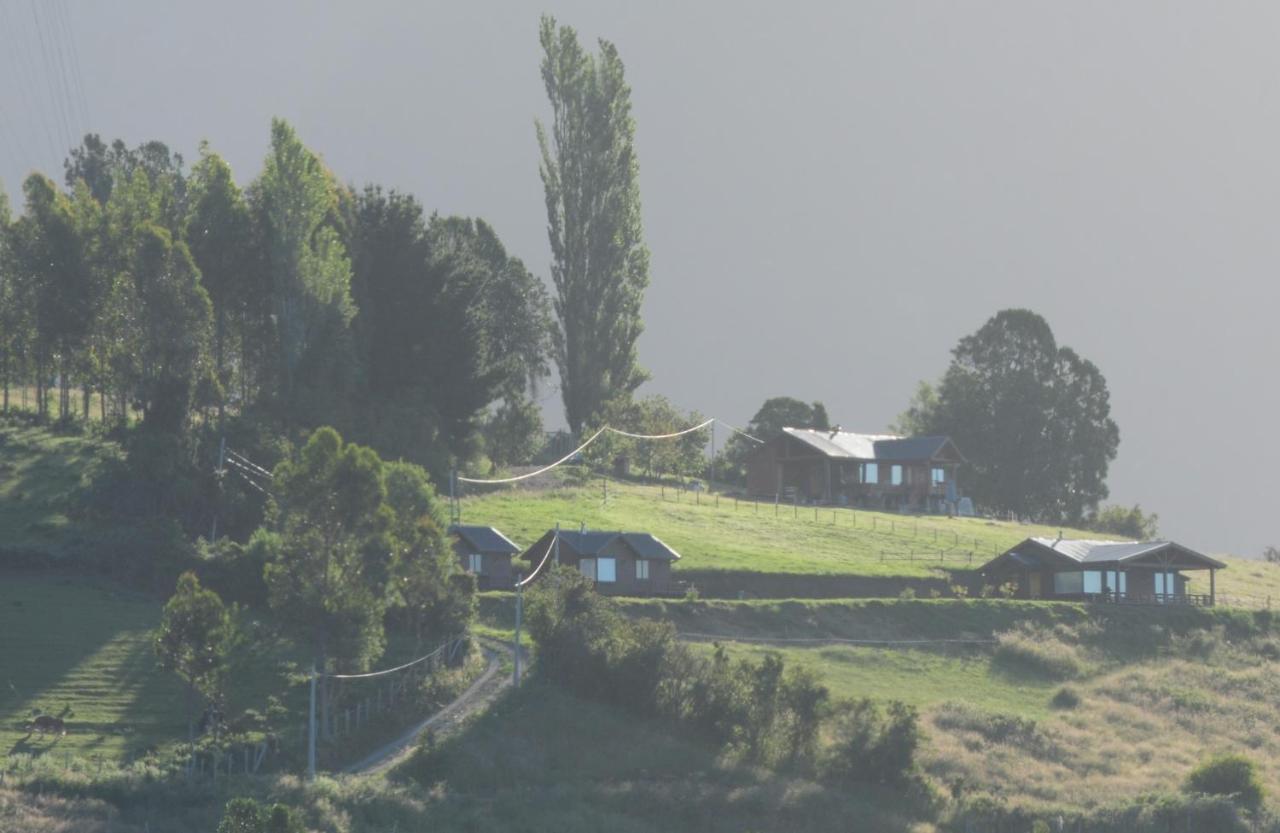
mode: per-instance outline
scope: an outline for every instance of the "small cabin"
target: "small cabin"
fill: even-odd
[[[818,430],[787,427],[781,433],[756,447],[746,459],[747,491],[752,496],[899,511],[943,513],[956,510],[960,496],[957,473],[966,460],[948,436],[903,436],[853,433],[841,430]]]
[[[549,531],[523,553],[521,560],[529,562],[525,572],[531,573],[546,557],[548,562],[571,566],[593,581],[599,592],[614,595],[667,595],[677,591],[672,576],[672,566],[681,556],[657,537],[647,533],[612,531],[584,531]]]
[[[1027,539],[984,565],[979,571],[985,584],[994,587],[1012,585],[1014,598],[1126,603],[1213,606],[1216,602],[1216,571],[1227,566],[1222,562],[1170,541],[1105,541],[1034,537]],[[1189,593],[1186,573],[1190,571],[1208,571],[1208,593]]]
[[[492,526],[475,526],[453,525],[449,530],[453,548],[461,567],[476,576],[478,589],[484,590],[512,588],[514,583],[511,558],[520,552],[520,548],[502,533]]]

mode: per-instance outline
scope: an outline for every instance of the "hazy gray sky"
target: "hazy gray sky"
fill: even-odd
[[[62,10],[82,72],[84,99],[67,101],[67,130],[136,142],[157,137],[192,159],[206,138],[247,182],[260,168],[272,115],[287,117],[344,181],[384,183],[416,194],[430,210],[485,216],[534,271],[546,277],[549,257],[532,119],[547,112],[538,71],[537,16],[547,10],[588,37],[617,43],[632,83],[646,232],[653,263],[641,357],[655,378],[647,387],[689,408],[744,423],[768,395],[821,399],[846,429],[881,430],[901,410],[919,379],[941,375],[953,344],[1001,307],[1026,306],[1046,316],[1059,339],[1098,364],[1108,379],[1123,440],[1110,479],[1113,500],[1159,511],[1163,533],[1206,551],[1254,554],[1280,537],[1272,517],[1279,467],[1276,316],[1280,311],[1280,95],[1279,6],[1267,3],[1089,2],[682,2],[406,3],[120,2],[0,0],[0,176],[12,196],[34,166],[59,176],[66,143],[45,68],[58,66],[53,35]]]

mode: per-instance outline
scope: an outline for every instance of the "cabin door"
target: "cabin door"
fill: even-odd
[[[1034,599],[1041,598],[1042,593],[1041,582],[1041,574],[1037,573],[1029,573],[1029,598]]]

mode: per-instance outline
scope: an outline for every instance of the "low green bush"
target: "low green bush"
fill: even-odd
[[[1077,690],[1069,686],[1062,686],[1054,695],[1050,702],[1051,707],[1062,709],[1073,709],[1079,706],[1081,702],[1081,697]]]
[[[996,635],[997,645],[993,654],[993,662],[1008,671],[1059,680],[1070,679],[1080,676],[1084,669],[1077,647],[1063,641],[1059,635],[1043,629],[1030,626],[1022,626]]]
[[[1184,792],[1229,797],[1240,806],[1250,809],[1256,809],[1261,805],[1264,793],[1253,762],[1241,755],[1227,754],[1208,759],[1190,772],[1183,786]]]

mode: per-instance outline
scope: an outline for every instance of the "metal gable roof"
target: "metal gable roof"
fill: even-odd
[[[679,554],[655,536],[647,533],[604,531],[560,531],[560,543],[562,547],[567,547],[580,557],[595,557],[612,542],[619,538],[640,558],[675,561],[681,558]],[[549,532],[540,540],[548,541],[553,532]]]
[[[843,459],[899,461],[915,461],[930,460],[950,441],[946,436],[928,436],[906,437],[888,434],[861,434],[852,432],[791,428],[783,428],[785,434],[802,442],[829,457]]]
[[[1111,563],[1129,561],[1166,549],[1173,549],[1217,567],[1226,567],[1223,563],[1175,543],[1167,541],[1106,541],[1079,539],[1053,539],[1038,537],[1029,540],[1079,563]]]
[[[512,554],[520,552],[520,548],[498,530],[489,526],[471,526],[455,525],[450,527],[449,532],[457,535],[465,541],[479,553]]]

